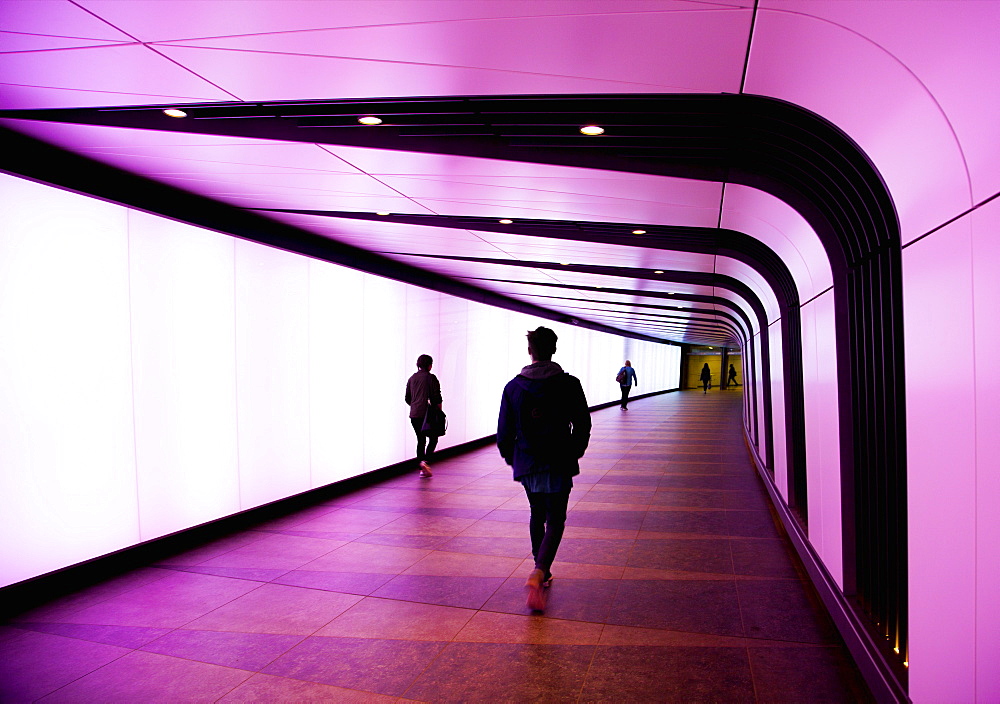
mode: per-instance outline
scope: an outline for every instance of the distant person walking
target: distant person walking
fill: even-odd
[[[637,386],[637,375],[629,360],[625,360],[625,365],[620,370],[616,378],[620,384],[621,392],[621,410],[628,410],[628,398],[633,385]]]
[[[442,402],[440,383],[436,376],[430,372],[434,361],[430,355],[423,354],[418,357],[416,364],[418,369],[407,381],[404,399],[409,406],[409,418],[417,439],[417,458],[420,466],[419,477],[428,478],[433,475],[428,461],[436,448],[438,436],[423,430],[423,424],[429,408],[435,406],[440,409]]]
[[[513,470],[513,478],[524,486],[530,508],[530,534],[534,567],[526,582],[527,607],[540,611],[546,606],[543,588],[551,585],[551,568],[564,531],[569,496],[573,485],[573,476],[579,474],[579,461],[588,447],[592,424],[586,399],[580,381],[550,359],[556,351],[557,334],[549,328],[540,327],[527,333],[529,355],[532,362],[507,384],[503,392],[498,420],[497,443],[500,453]]]
[[[703,385],[703,393],[707,394],[707,390],[711,387],[711,372],[708,363],[705,363],[701,371],[700,375],[700,379]]]
[[[728,378],[727,385],[740,385],[736,382],[737,374],[736,370],[733,364],[729,364]]]

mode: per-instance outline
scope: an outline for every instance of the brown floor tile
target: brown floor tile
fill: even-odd
[[[408,640],[450,641],[462,630],[476,612],[468,609],[377,598],[365,598],[313,634],[319,636],[327,636]]]
[[[461,642],[558,644],[595,645],[599,642],[602,632],[606,627],[601,624],[564,620],[538,615],[524,615],[478,611],[453,640]]]
[[[509,557],[434,551],[404,571],[405,575],[432,575],[460,577],[494,577],[507,578],[523,562],[523,557]]]
[[[504,578],[409,575],[401,575],[394,578],[374,592],[373,596],[385,598],[475,609],[481,608],[503,583]]]
[[[547,618],[563,619],[601,623],[606,621],[619,584],[615,580],[566,578],[556,575],[551,588],[545,590],[547,603],[544,613]],[[525,615],[534,613],[525,605],[525,576],[518,576],[505,581],[492,597],[482,606],[482,610]]]
[[[185,628],[203,630],[232,631],[244,633],[295,634],[308,635],[345,611],[359,601],[362,596],[273,584],[267,584],[214,610],[202,617],[185,624]]]
[[[310,637],[262,670],[263,673],[318,683],[394,696],[400,696],[440,653],[445,643],[426,641],[415,641],[328,637]]]
[[[214,701],[227,693],[251,676],[248,671],[139,651],[133,652],[65,686],[47,697],[46,702],[157,702]]]
[[[527,536],[527,531],[523,531],[524,535],[520,537],[475,537],[459,536],[450,539],[440,545],[437,550],[447,552],[480,555],[488,555],[519,558],[523,559],[530,556],[530,541]]]
[[[431,550],[408,547],[359,543],[351,543],[303,566],[302,569],[308,571],[336,571],[367,572],[397,574],[429,554]]]
[[[729,539],[663,539],[649,540],[640,538],[636,541],[628,561],[630,567],[696,572],[705,572],[723,574],[733,574],[733,564]]]
[[[325,685],[270,675],[256,674],[218,701],[227,704],[269,702],[342,702],[348,704],[391,704],[399,700],[395,697]]]
[[[861,704],[873,701],[853,662],[845,657],[843,649],[835,647],[769,648],[750,646],[748,653],[760,704],[791,704],[803,701],[803,693],[807,693],[809,703],[839,704],[846,703]]]
[[[612,646],[632,645],[637,646],[683,646],[725,648],[746,648],[749,639],[737,636],[725,636],[658,629],[626,626],[604,625],[599,645]]]
[[[480,516],[476,518],[463,517],[429,516],[413,514],[409,514],[398,518],[372,531],[377,534],[435,535],[450,536],[457,535],[474,523]]]
[[[734,566],[736,574],[768,577],[797,579],[801,576],[797,567],[797,557],[786,541],[775,539],[743,539],[735,538],[730,541]]]
[[[739,648],[723,648],[643,646],[598,646],[579,701],[584,702],[723,702],[754,702],[754,692],[746,650]]]
[[[730,532],[730,522],[725,511],[686,510],[686,511],[664,510],[660,511],[650,511],[645,515],[640,531],[649,531],[708,536],[728,536]]]
[[[583,645],[533,644],[450,643],[405,693],[405,698],[426,701],[475,702],[523,702],[527,701],[576,702],[596,646]]]
[[[559,561],[586,564],[623,566],[627,563],[635,540],[564,537],[560,545],[557,555]]]
[[[736,583],[747,637],[762,638],[816,644],[837,642],[836,631],[828,615],[824,613],[818,603],[818,599],[798,580],[763,580],[749,581],[741,580]]]
[[[636,626],[721,635],[740,636],[744,634],[735,582],[730,581],[656,580],[623,580],[618,589],[608,623],[620,625]]]

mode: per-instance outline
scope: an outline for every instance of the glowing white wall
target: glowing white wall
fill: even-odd
[[[639,372],[640,393],[678,387],[680,347],[619,338],[458,299],[7,176],[0,176],[0,331],[0,446],[4,447],[0,472],[0,587],[351,476],[413,458],[415,444],[402,395],[419,353],[432,354],[451,423],[442,448],[493,434],[503,385],[528,363],[525,332],[544,323],[560,335],[556,360],[581,379],[591,405],[616,400],[620,393],[614,377],[627,354]]]
[[[140,539],[132,410],[133,399],[129,336],[129,276],[125,210],[2,176],[0,195],[0,332],[0,496],[4,497],[0,518],[0,568],[4,585],[136,542]]]
[[[809,539],[824,564],[839,586],[843,589],[843,561],[840,433],[839,428],[837,370],[833,291],[828,291],[801,308],[803,373]]]
[[[1000,449],[1000,423],[996,420],[1000,389],[993,362],[1000,336],[998,317],[1000,254],[995,235],[1000,224],[1000,207],[994,202],[903,249],[903,264],[906,322],[908,499],[909,513],[910,652],[911,688],[915,701],[996,701],[1000,693],[1000,676],[995,663],[1000,641],[1000,484],[995,453]],[[948,341],[943,355],[940,340]]]
[[[785,407],[782,336],[779,322],[769,325],[769,346],[770,360],[772,420],[773,470],[775,485],[787,503],[789,497],[788,486],[788,461],[786,449],[786,440]]]
[[[135,407],[145,411],[134,415],[138,499],[141,538],[150,540],[240,509],[236,411],[235,239],[205,236],[204,231],[135,211],[127,211],[132,361]]]

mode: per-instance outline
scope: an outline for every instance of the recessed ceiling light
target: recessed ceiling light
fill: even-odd
[[[377,211],[376,214],[380,216],[388,216],[390,213],[387,211]]]
[[[500,219],[499,222],[501,224],[512,224],[513,221],[510,219]]]
[[[661,270],[657,270],[653,273],[658,274],[662,274],[665,272]]]
[[[569,262],[561,262],[559,263],[563,266],[568,266],[569,264]]]
[[[605,130],[601,127],[597,125],[587,125],[580,128],[580,132],[585,135],[594,136],[603,134]]]
[[[365,116],[358,118],[358,122],[364,125],[378,125],[383,123],[382,119],[374,116]]]
[[[187,113],[180,109],[164,109],[164,114],[171,117],[180,118],[187,117]]]
[[[632,234],[639,235],[646,234],[646,230],[638,229],[632,231]]]

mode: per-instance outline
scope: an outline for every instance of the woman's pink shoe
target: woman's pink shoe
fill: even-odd
[[[545,602],[544,585],[547,580],[544,571],[540,569],[534,569],[529,576],[525,584],[527,593],[526,604],[528,608],[537,611],[542,611],[545,607]]]

